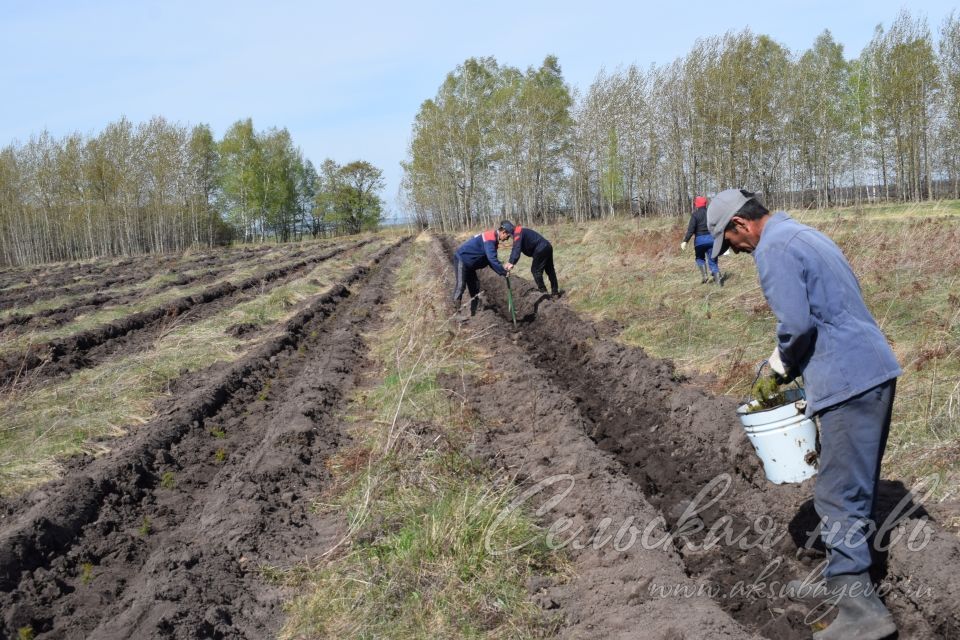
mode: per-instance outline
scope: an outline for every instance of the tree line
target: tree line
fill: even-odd
[[[926,22],[903,10],[888,30],[879,25],[859,57],[848,59],[829,31],[824,31],[809,49],[795,54],[770,37],[746,31],[696,40],[688,54],[666,65],[601,71],[585,93],[565,84],[557,58],[549,55],[539,68],[518,69],[498,64],[494,58],[471,58],[448,74],[435,97],[423,102],[414,122],[403,185],[407,205],[419,222],[445,228],[476,226],[506,216],[528,223],[568,217],[580,220],[616,214],[676,214],[688,211],[693,197],[739,185],[762,193],[769,205],[777,207],[821,207],[890,200],[909,201],[960,196],[960,21],[952,14],[941,23],[937,45]]]
[[[157,117],[136,126],[124,117],[90,138],[75,133],[56,140],[46,131],[22,144],[12,144],[0,150],[0,263],[16,265],[48,261],[183,250],[191,246],[209,246],[236,240],[252,242],[300,240],[305,235],[315,236],[354,233],[379,225],[382,209],[383,172],[366,161],[356,161],[342,166],[327,158],[318,171],[294,144],[287,129],[255,130],[251,119],[236,121],[218,141],[208,125],[185,126]]]

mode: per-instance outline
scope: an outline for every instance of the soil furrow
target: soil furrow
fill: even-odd
[[[179,254],[149,254],[127,258],[111,263],[108,258],[86,263],[69,263],[56,266],[44,265],[29,267],[9,268],[0,279],[0,309],[9,307],[9,296],[18,296],[27,289],[16,285],[27,282],[29,287],[51,289],[52,293],[45,292],[46,297],[61,295],[68,289],[76,285],[77,280],[88,278],[98,278],[105,280],[118,276],[127,276],[132,271],[150,277],[158,271],[169,269],[185,270],[213,265],[222,262],[241,261],[255,258],[265,253],[278,250],[284,252],[291,250],[286,245],[268,245],[227,249],[215,249],[208,253],[204,252],[187,255]]]
[[[138,265],[132,272],[129,265],[107,270],[101,275],[101,279],[95,282],[71,285],[76,276],[70,276],[69,280],[43,278],[42,285],[0,297],[0,309],[23,306],[48,299],[66,295],[81,295],[91,293],[99,293],[113,288],[145,282],[158,273],[167,270],[175,273],[190,270],[198,270],[223,265],[228,269],[249,260],[256,260],[260,254],[239,257],[231,254],[221,253],[197,259],[187,259],[182,261],[152,260],[142,265]],[[5,319],[1,328],[10,324],[17,324],[27,315],[14,315]],[[288,258],[302,255],[305,251],[297,251],[287,256],[288,250],[281,250],[281,254]],[[193,280],[188,275],[181,278],[185,284]],[[90,277],[98,274],[90,273]]]
[[[673,531],[690,531],[673,544],[691,578],[711,585],[718,604],[747,629],[770,638],[810,638],[810,627],[802,623],[806,611],[778,596],[783,581],[806,574],[822,559],[822,551],[807,547],[807,540],[815,541],[816,516],[810,505],[812,480],[802,485],[772,485],[765,480],[761,466],[735,417],[736,402],[729,398],[715,397],[680,379],[669,363],[647,357],[641,350],[617,344],[591,323],[555,301],[544,301],[528,282],[513,279],[514,296],[518,301],[518,316],[525,319],[517,338],[539,374],[557,386],[576,406],[583,419],[583,428],[601,449],[611,454],[661,513]],[[928,543],[922,551],[909,551],[904,535],[892,549],[880,575],[891,592],[885,597],[905,638],[952,638],[960,635],[960,580],[943,568],[960,558],[958,540],[926,519],[922,507],[900,522],[901,529],[929,531]],[[480,277],[490,307],[498,313],[500,325],[507,318],[506,289],[502,279],[485,272]],[[883,483],[880,520],[887,521],[888,512],[909,495],[901,483]],[[705,530],[718,533],[741,534],[749,549],[725,542],[704,546]],[[716,494],[698,501],[696,497],[707,485],[717,487]]]
[[[175,274],[175,279],[164,282],[148,290],[138,289],[124,293],[116,293],[109,291],[110,287],[97,283],[88,290],[96,291],[91,295],[57,307],[29,313],[15,313],[0,320],[0,332],[4,332],[6,336],[17,335],[31,329],[47,329],[67,323],[82,314],[89,313],[106,305],[122,306],[135,301],[147,295],[153,295],[174,287],[208,283],[222,276],[250,263],[258,258],[252,258],[248,260],[232,261],[218,261],[211,270]],[[304,255],[306,251],[297,251],[283,258],[290,260]],[[58,292],[58,296],[74,292]]]
[[[709,597],[696,593],[697,584],[685,574],[682,561],[672,544],[643,545],[638,532],[654,540],[665,540],[668,531],[657,521],[659,513],[611,454],[598,448],[587,435],[589,419],[580,412],[578,399],[554,382],[535,357],[525,351],[522,333],[518,334],[491,309],[483,309],[469,322],[468,335],[483,334],[485,344],[493,345],[496,373],[481,380],[447,379],[443,384],[452,393],[469,398],[469,406],[479,415],[484,428],[478,431],[477,451],[517,478],[529,509],[536,509],[544,529],[556,532],[552,543],[566,552],[573,562],[573,575],[565,581],[537,580],[529,586],[532,597],[548,614],[561,616],[560,638],[641,638],[746,638],[753,637]],[[649,591],[651,584],[674,585],[694,592],[689,598],[654,598]]]
[[[154,336],[146,336],[150,329],[196,321],[232,303],[236,296],[253,289],[264,291],[279,285],[313,265],[359,247],[371,241],[365,240],[349,245],[340,246],[246,279],[238,283],[224,282],[211,286],[196,294],[185,296],[149,310],[132,314],[107,324],[66,337],[34,345],[25,351],[6,355],[0,359],[0,387],[6,386],[32,384],[55,376],[68,374],[77,369],[88,367],[121,351],[136,351],[138,343],[150,343]]]
[[[287,331],[235,364],[181,381],[180,388],[194,390],[171,402],[167,412],[120,443],[111,453],[83,465],[67,477],[19,501],[0,533],[0,637],[29,625],[39,638],[260,638],[273,636],[281,624],[283,591],[265,580],[263,567],[293,564],[322,551],[341,534],[339,521],[314,514],[309,503],[329,479],[323,461],[347,437],[338,417],[366,355],[362,335],[377,320],[394,270],[405,253],[392,244],[373,257],[370,267],[357,267],[338,285],[287,323]]]

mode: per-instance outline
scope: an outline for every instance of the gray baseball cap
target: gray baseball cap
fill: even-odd
[[[732,188],[719,193],[711,199],[707,209],[707,229],[714,239],[712,254],[714,260],[729,248],[729,243],[724,238],[724,232],[731,219],[752,196],[745,196],[740,188]]]

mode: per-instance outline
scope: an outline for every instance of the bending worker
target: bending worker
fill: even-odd
[[[729,189],[712,198],[707,211],[707,224],[714,241],[712,252],[714,258],[730,247],[735,251],[753,254],[763,293],[777,320],[776,345],[768,361],[774,371],[785,380],[803,375],[807,399],[806,415],[819,417],[821,453],[813,503],[821,519],[821,536],[828,552],[823,582],[812,586],[797,579],[788,583],[787,594],[793,599],[822,595],[839,606],[838,617],[824,630],[814,634],[815,640],[880,640],[896,631],[892,616],[879,598],[868,573],[872,563],[869,534],[875,530],[874,515],[881,462],[887,441],[897,378],[902,372],[890,347],[864,302],[858,282],[842,252],[826,235],[779,212],[772,214],[749,191]]]
[[[680,246],[681,250],[685,250],[690,238],[694,237],[695,260],[701,276],[701,283],[707,283],[709,279],[707,268],[709,263],[709,271],[717,285],[722,286],[722,278],[718,264],[718,257],[714,257],[711,253],[713,245],[713,238],[707,228],[707,199],[701,195],[694,199],[694,209],[690,217],[686,234]]]
[[[455,253],[455,266],[456,284],[453,297],[458,313],[460,312],[462,297],[465,287],[470,291],[470,316],[474,316],[479,305],[478,295],[480,290],[479,282],[476,272],[481,269],[488,266],[494,270],[498,275],[506,277],[507,271],[498,259],[497,250],[500,240],[506,238],[499,232],[492,229],[475,235],[459,246]]]
[[[531,229],[516,225],[508,220],[503,220],[498,230],[499,238],[503,240],[512,236],[512,250],[508,261],[505,266],[508,271],[512,271],[519,259],[522,253],[532,258],[531,271],[535,283],[540,293],[547,293],[543,278],[544,271],[551,283],[551,295],[558,297],[562,293],[559,288],[553,260],[553,249],[551,243],[538,233]]]

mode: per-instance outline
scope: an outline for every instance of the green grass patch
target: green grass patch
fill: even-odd
[[[162,474],[159,485],[163,488],[169,490],[175,488],[176,484],[175,474],[171,471],[167,471]]]
[[[538,638],[552,627],[527,597],[526,584],[531,576],[563,572],[563,559],[547,549],[540,531],[526,514],[512,510],[509,518],[492,526],[515,494],[512,482],[462,453],[473,430],[479,427],[460,399],[445,392],[437,377],[481,373],[479,363],[489,356],[457,334],[458,328],[448,323],[445,289],[436,277],[436,260],[427,241],[415,243],[398,274],[395,298],[384,329],[369,338],[373,354],[382,367],[373,384],[357,395],[350,411],[357,445],[334,456],[328,463],[337,480],[335,488],[317,502],[320,509],[343,514],[350,524],[348,533],[322,565],[281,571],[271,568],[264,570],[275,580],[298,585],[301,595],[288,605],[289,617],[281,637],[432,638]],[[496,549],[523,547],[509,554],[497,554]]]
[[[81,564],[80,573],[80,579],[82,584],[86,585],[90,583],[94,578],[94,565],[89,562],[85,562]]]

